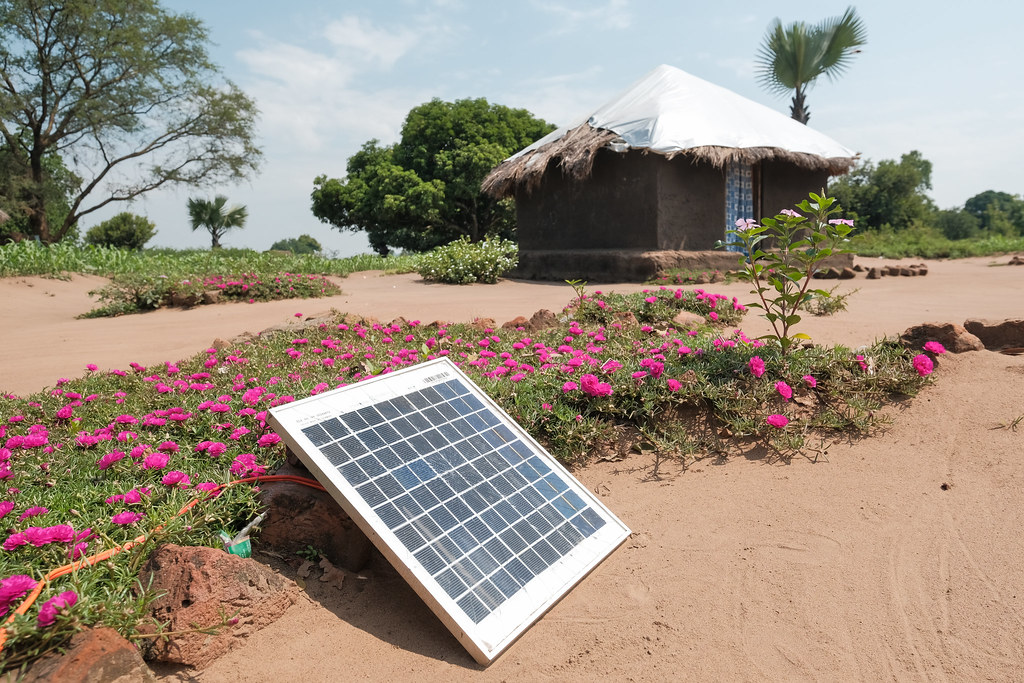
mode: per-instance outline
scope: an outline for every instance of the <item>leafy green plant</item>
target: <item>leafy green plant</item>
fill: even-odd
[[[812,292],[805,305],[805,310],[815,316],[829,316],[839,312],[847,310],[847,299],[858,292],[859,288],[842,294],[837,293],[838,285],[828,291],[828,297],[815,296]]]
[[[752,219],[739,219],[736,229],[727,231],[743,246],[745,254],[740,258],[741,274],[756,288],[750,292],[758,295],[759,301],[747,305],[764,310],[763,315],[771,324],[784,355],[801,339],[810,339],[804,333],[790,334],[791,328],[802,320],[799,313],[811,294],[827,299],[830,293],[820,289],[810,290],[810,282],[819,264],[834,254],[845,253],[841,246],[853,228],[852,220],[831,217],[841,210],[834,198],[819,196],[813,192],[796,206],[803,214],[786,208],[774,218],[764,218],[760,226]],[[773,247],[768,247],[765,239],[774,242]]]
[[[464,238],[437,248],[419,258],[418,272],[424,279],[452,284],[464,284],[479,282],[492,284],[497,282],[498,278],[516,266],[518,262],[518,248],[514,242],[499,238],[489,237],[475,244]]]
[[[155,225],[145,217],[136,215],[129,212],[122,212],[88,230],[85,237],[86,244],[138,251],[156,234]]]

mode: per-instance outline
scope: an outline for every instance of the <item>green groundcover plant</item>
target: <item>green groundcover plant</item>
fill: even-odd
[[[221,301],[250,303],[295,298],[314,298],[341,294],[341,288],[324,276],[276,272],[262,273],[251,272],[231,276],[215,275],[175,277],[132,274],[115,275],[108,284],[88,293],[98,298],[101,305],[80,317],[89,318],[114,316],[147,311],[179,302],[183,305],[195,305],[207,302],[207,292],[218,294]]]
[[[428,325],[402,320],[384,324],[337,316],[309,321],[295,313],[294,330],[235,340],[225,348],[211,348],[183,361],[109,369],[88,365],[80,378],[58,378],[52,387],[28,397],[0,396],[0,615],[9,620],[0,662],[9,671],[66,642],[74,632],[90,625],[107,624],[146,647],[140,628],[160,628],[146,612],[153,595],[138,581],[140,567],[158,543],[219,546],[218,531],[236,532],[261,511],[256,484],[284,460],[284,446],[266,422],[269,408],[440,356],[448,356],[563,462],[573,466],[600,452],[652,451],[686,465],[700,458],[755,451],[769,458],[792,457],[812,438],[867,433],[880,423],[879,406],[915,393],[928,381],[939,346],[916,355],[887,340],[856,351],[841,347],[798,348],[784,355],[780,344],[749,338],[735,326],[747,309],[736,300],[705,291],[658,287],[634,295],[588,294],[581,288],[552,328],[536,332],[458,324]],[[673,321],[682,310],[696,314],[704,323],[685,329]],[[39,586],[48,571],[77,560],[78,567]],[[88,558],[110,553],[138,538],[132,548],[89,566]],[[36,586],[42,591],[22,615],[13,613]],[[227,619],[197,628],[232,627]]]

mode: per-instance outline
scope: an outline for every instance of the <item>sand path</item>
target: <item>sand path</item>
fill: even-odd
[[[934,383],[912,402],[889,409],[891,430],[860,442],[829,444],[816,464],[800,458],[789,464],[737,457],[721,462],[705,461],[685,472],[666,464],[654,479],[649,456],[590,465],[577,473],[636,533],[490,667],[481,669],[397,575],[387,569],[337,590],[309,583],[308,597],[204,672],[163,676],[167,681],[490,680],[1024,680],[1024,429],[999,428],[1024,413],[1024,358],[985,351],[943,358]],[[544,308],[559,311],[573,294],[567,285],[506,281],[497,286],[448,287],[423,283],[414,275],[381,277],[371,272],[339,281],[345,293],[333,299],[215,306],[98,320],[73,319],[92,305],[86,292],[102,283],[98,278],[76,277],[69,282],[34,278],[0,279],[0,390],[27,394],[83,372],[86,362],[107,368],[180,359],[206,348],[215,338],[227,338],[333,308],[380,318],[467,320],[484,315],[500,322]],[[969,317],[1007,318],[1024,316],[1024,268],[999,267],[1006,258],[931,262],[928,277],[842,281],[841,292],[857,288],[847,311],[828,318],[808,318],[802,328],[820,342],[856,346],[927,320],[962,322]],[[747,285],[706,286],[747,301]],[[765,332],[764,322],[750,314],[743,327],[751,335]],[[590,289],[640,290],[638,285],[594,286]]]

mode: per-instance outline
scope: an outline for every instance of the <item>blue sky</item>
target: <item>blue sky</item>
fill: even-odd
[[[315,175],[344,176],[346,159],[370,138],[394,143],[408,110],[435,97],[450,100],[473,97],[528,110],[556,125],[568,124],[606,102],[659,64],[668,63],[788,115],[788,97],[775,97],[756,85],[755,55],[771,19],[817,21],[842,14],[848,3],[616,0],[524,0],[504,4],[463,0],[377,0],[363,3],[319,0],[164,0],[168,10],[195,13],[207,26],[214,45],[210,53],[226,75],[256,100],[261,113],[259,136],[265,155],[261,175],[241,185],[160,191],[126,208],[150,216],[159,231],[150,246],[209,246],[208,233],[191,231],[185,207],[188,196],[224,195],[250,209],[247,228],[227,234],[224,245],[265,249],[278,239],[309,234],[340,256],[370,251],[363,234],[343,233],[318,222],[310,212],[309,197]],[[1010,1],[976,2],[948,12],[932,2],[872,0],[854,4],[868,31],[868,43],[837,82],[820,79],[809,92],[810,125],[874,161],[893,159],[916,148],[933,164],[933,199],[942,208],[958,206],[974,194],[989,189],[1024,194],[1024,94],[1018,32],[1024,24],[1024,4]],[[84,229],[125,207],[86,218]]]

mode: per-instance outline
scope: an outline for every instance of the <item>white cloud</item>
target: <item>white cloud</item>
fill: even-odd
[[[617,30],[628,28],[632,23],[632,14],[629,9],[629,0],[608,0],[604,4],[595,6],[587,2],[578,2],[574,5],[565,2],[557,3],[533,0],[531,4],[537,9],[554,16],[558,24],[551,27],[553,33],[566,33],[586,28]]]
[[[293,146],[310,151],[332,146],[332,139],[341,134],[361,140],[373,138],[389,141],[397,136],[398,129],[410,106],[410,97],[406,93],[376,90],[363,82],[375,73],[388,71],[418,45],[417,34],[406,27],[382,28],[355,16],[345,16],[326,25],[313,40],[303,46],[282,42],[261,34],[253,34],[257,46],[237,52],[237,58],[248,68],[248,77],[242,80],[247,92],[256,99],[261,115],[261,133],[284,147]]]
[[[598,107],[626,85],[621,83],[608,83],[604,77],[604,69],[598,65],[582,71],[571,73],[552,75],[523,81],[501,94],[501,101],[516,102],[515,106],[525,108],[536,116],[561,127],[575,125],[579,119]]]
[[[416,32],[404,28],[394,31],[380,29],[357,17],[350,15],[328,24],[324,31],[324,35],[330,43],[336,47],[338,56],[373,61],[385,68],[390,68],[413,48],[418,41]]]

